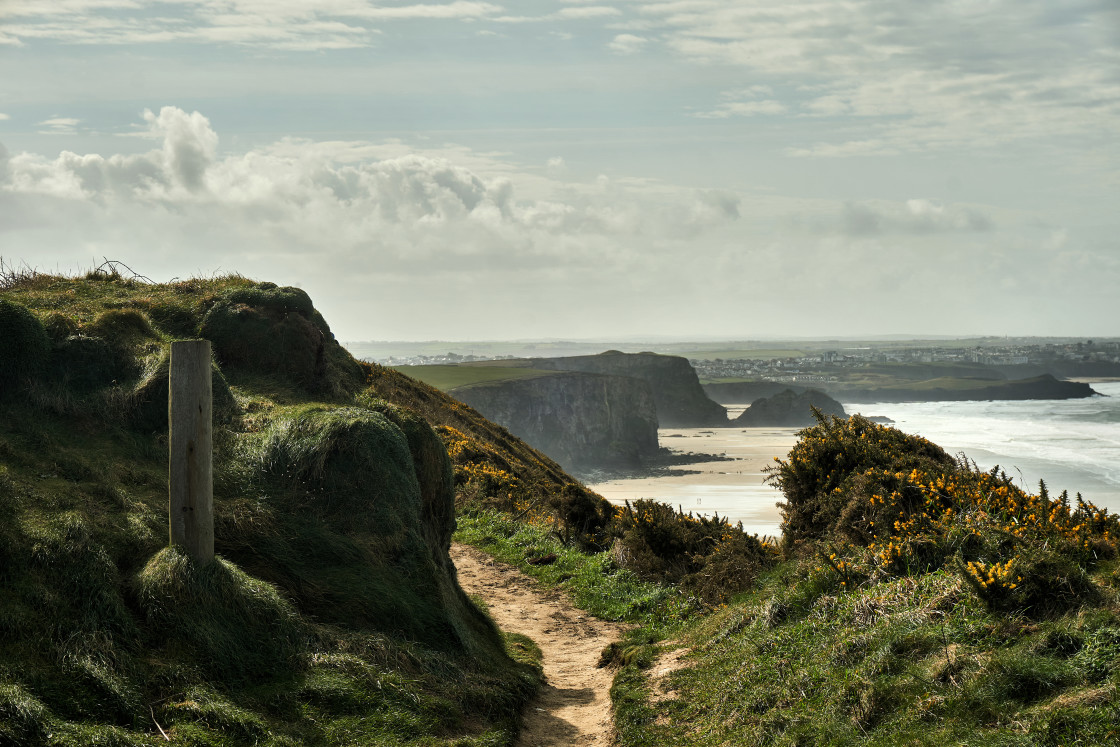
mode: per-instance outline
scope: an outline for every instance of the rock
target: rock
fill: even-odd
[[[450,390],[449,394],[544,453],[568,469],[638,465],[643,458],[658,454],[658,417],[650,387],[645,381],[633,378],[576,372],[559,372],[533,377],[478,383]]]
[[[757,399],[737,418],[733,421],[733,425],[783,427],[806,427],[816,423],[811,408],[815,407],[827,416],[847,417],[842,405],[821,391],[812,389],[799,393],[788,389],[771,396]]]
[[[725,408],[708,398],[700,384],[695,371],[687,359],[683,357],[650,353],[627,354],[611,350],[598,355],[530,359],[531,367],[539,369],[577,371],[635,378],[647,382],[654,399],[659,427],[698,427],[727,425],[727,417]]]

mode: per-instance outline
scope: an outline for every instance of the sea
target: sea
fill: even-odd
[[[895,428],[925,437],[952,454],[963,454],[984,471],[997,465],[1025,489],[1035,494],[1042,479],[1053,496],[1067,489],[1071,498],[1077,493],[1098,506],[1120,514],[1120,382],[1098,382],[1091,385],[1101,396],[1070,400],[884,403],[843,403],[846,411],[890,418]],[[659,434],[661,445],[676,451],[725,455],[724,462],[698,458],[697,463],[682,465],[678,473],[659,477],[616,480],[588,485],[616,504],[642,497],[664,501],[693,514],[718,515],[743,524],[746,531],[772,537],[780,535],[780,515],[775,505],[783,496],[765,481],[764,465],[775,456],[784,456],[796,440],[796,429],[719,429],[662,429]],[[730,407],[732,415],[742,409]]]

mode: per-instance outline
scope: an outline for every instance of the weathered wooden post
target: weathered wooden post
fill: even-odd
[[[200,564],[210,563],[214,555],[213,509],[211,343],[207,340],[172,341],[171,348],[169,387],[169,519],[171,544],[180,547]]]

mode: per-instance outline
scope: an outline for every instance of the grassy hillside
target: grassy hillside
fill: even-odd
[[[627,744],[690,745],[750,744],[1095,745],[1120,743],[1120,575],[1117,563],[1120,523],[1114,515],[1066,495],[1028,494],[999,471],[981,472],[925,440],[856,417],[829,421],[805,430],[789,456],[775,465],[771,476],[784,493],[783,560],[761,575],[753,589],[675,636],[691,652],[659,688],[673,695],[651,708],[648,675],[634,666],[622,672],[616,696]]]
[[[490,382],[552,375],[556,372],[539,370],[522,366],[486,365],[452,365],[433,365],[399,366],[394,368],[409,377],[425,383],[444,392],[460,387]]]
[[[540,678],[526,641],[505,640],[455,583],[447,551],[455,524],[456,473],[443,442],[422,415],[380,397],[368,382],[395,379],[385,392],[413,402],[430,396],[406,379],[354,361],[337,343],[303,291],[231,277],[152,285],[108,271],[75,279],[31,274],[3,277],[0,307],[0,745],[134,745],[172,742],[196,745],[511,744],[518,714]],[[202,568],[167,543],[167,378],[170,341],[198,336],[212,340],[215,354],[215,562]],[[446,418],[474,435],[478,417]],[[540,467],[558,485],[567,477]],[[535,459],[524,445],[514,458]],[[489,431],[470,443],[489,444]]]

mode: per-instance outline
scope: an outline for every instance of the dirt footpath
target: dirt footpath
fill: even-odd
[[[621,637],[624,625],[601,621],[571,605],[561,592],[544,588],[514,567],[497,561],[472,547],[456,544],[451,547],[451,556],[458,570],[459,581],[463,589],[484,599],[493,618],[503,630],[527,635],[541,648],[546,682],[539,695],[526,709],[519,747],[556,747],[573,745],[606,747],[610,744],[612,731],[609,692],[613,674],[611,670],[597,668],[600,652],[605,646]]]

